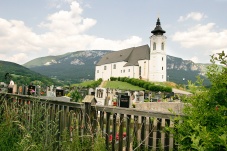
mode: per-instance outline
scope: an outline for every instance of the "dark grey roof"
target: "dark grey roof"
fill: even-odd
[[[125,61],[126,62],[125,66],[137,66],[139,60],[149,60],[150,58],[150,49],[148,45],[142,45],[144,46],[134,47],[117,51],[109,53],[104,55],[96,65],[99,66],[101,65],[113,63]]]
[[[163,35],[166,31],[163,30],[161,26],[160,19],[158,18],[157,20],[155,29],[150,32],[153,33],[155,35]]]

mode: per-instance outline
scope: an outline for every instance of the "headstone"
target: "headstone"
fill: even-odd
[[[23,94],[26,95],[28,94],[28,86],[23,86]]]
[[[19,86],[18,90],[18,94],[23,95],[23,86]]]
[[[27,91],[28,95],[30,95],[35,94],[36,90],[36,86],[32,85],[29,85],[28,88],[28,93]]]
[[[120,96],[119,105],[120,107],[129,108],[130,104],[130,96],[126,95],[122,95]]]
[[[59,97],[64,96],[64,90],[60,89],[56,89],[56,97]]]
[[[11,87],[8,88],[8,93],[13,93],[13,88]]]
[[[120,106],[120,100],[122,96],[128,96],[128,93],[119,93],[118,91],[117,96],[118,100],[117,98],[118,102],[117,100],[117,106]]]
[[[88,95],[92,95],[93,94],[94,95],[95,90],[93,88],[89,88],[88,93]]]

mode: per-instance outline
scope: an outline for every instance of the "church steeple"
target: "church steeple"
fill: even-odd
[[[165,31],[162,29],[160,19],[158,18],[157,20],[155,29],[150,32],[153,33],[155,35],[162,35],[167,31]]]

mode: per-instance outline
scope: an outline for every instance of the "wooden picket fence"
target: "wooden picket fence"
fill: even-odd
[[[56,120],[57,118],[58,123],[59,135],[59,139],[61,139],[61,135],[65,128],[70,130],[74,129],[78,129],[80,135],[84,135],[88,133],[96,134],[98,131],[102,133],[103,137],[105,138],[106,150],[110,150],[114,151],[117,150],[121,151],[124,150],[128,151],[135,150],[177,150],[177,146],[174,140],[174,136],[170,132],[165,130],[165,127],[174,127],[174,123],[172,121],[173,117],[182,116],[169,113],[139,110],[135,108],[123,108],[112,106],[99,106],[90,102],[79,103],[71,102],[65,102],[56,100],[52,100],[42,99],[38,97],[26,96],[24,95],[0,93],[0,102],[3,98],[7,98],[7,101],[16,103],[21,106],[26,106],[25,110],[28,118],[28,123],[32,124],[33,120],[32,115],[36,109],[34,104],[37,103],[48,110],[48,115],[47,122],[51,120]],[[77,122],[74,120],[77,119]]]

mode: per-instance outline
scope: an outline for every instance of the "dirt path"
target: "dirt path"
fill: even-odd
[[[105,86],[106,85],[106,81],[102,81],[102,83],[100,85],[101,88]]]

